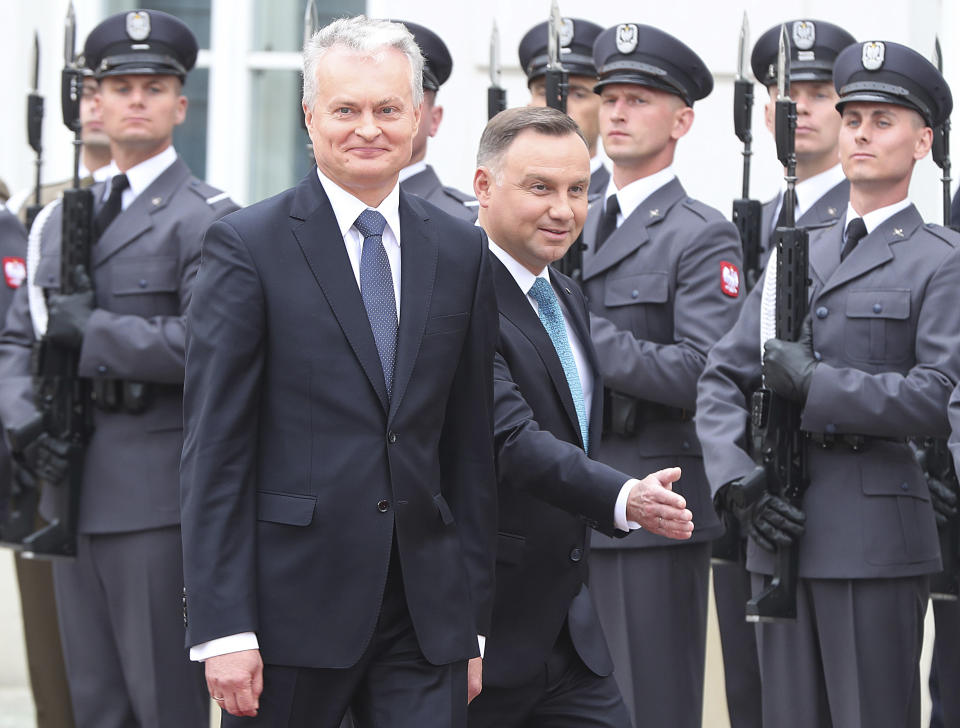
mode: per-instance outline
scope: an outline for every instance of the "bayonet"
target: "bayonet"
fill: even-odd
[[[27,101],[27,120],[28,143],[35,153],[35,178],[34,201],[26,210],[26,224],[29,231],[36,216],[42,208],[41,197],[42,138],[42,125],[44,114],[44,98],[39,93],[39,60],[40,52],[38,35],[35,30],[34,37],[31,80],[32,84]]]
[[[790,98],[790,44],[785,24],[782,24],[779,38],[778,57],[777,63],[778,71],[778,99],[785,100]]]
[[[562,20],[559,9],[557,0],[552,0],[548,28],[548,68],[556,70],[561,69],[560,60],[560,34],[562,26]]]
[[[506,92],[501,83],[500,38],[497,23],[494,19],[490,36],[489,55],[489,72],[490,84],[488,88],[487,104],[488,110],[488,120],[506,108]]]
[[[560,40],[563,22],[557,0],[551,0],[551,7],[549,20],[547,25],[548,39],[548,62],[545,74],[545,83],[546,105],[566,113],[566,107],[568,88],[568,75],[560,62],[561,46]]]
[[[307,44],[319,27],[319,12],[317,8],[315,0],[307,0],[303,21],[304,25],[303,46],[305,48]]]
[[[64,45],[64,65],[69,67],[75,65],[76,15],[73,0],[70,0],[64,25],[65,40]]]
[[[736,80],[740,81],[748,79],[748,61],[747,56],[749,45],[749,25],[746,11],[744,11],[738,42],[738,50],[737,73]]]

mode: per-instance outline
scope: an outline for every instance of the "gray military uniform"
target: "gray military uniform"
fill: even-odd
[[[905,439],[910,436],[947,436],[946,401],[960,374],[955,292],[960,288],[960,236],[934,225],[925,225],[912,205],[883,222],[840,263],[843,223],[810,232],[811,309],[816,366],[803,412],[802,429],[841,439],[827,448],[811,442],[808,457],[810,485],[803,498],[807,529],[799,544],[798,622],[759,625],[758,638],[764,697],[764,725],[902,726],[919,724],[919,661],[929,573],[939,570],[939,547],[926,481]],[[749,394],[760,384],[760,308],[762,284],[749,295],[735,327],[712,350],[698,388],[697,427],[712,490],[750,473],[755,465],[748,452]],[[773,556],[749,540],[747,566],[759,588],[759,575],[772,573]],[[845,445],[844,435],[862,435],[872,439],[858,452]]]
[[[93,379],[95,389],[117,380],[147,383],[143,412],[133,413],[127,401],[107,410],[102,404],[94,410],[94,430],[86,452],[79,520],[78,558],[55,563],[54,573],[65,658],[78,726],[206,726],[209,706],[200,666],[187,661],[181,616],[182,568],[179,522],[179,460],[182,441],[182,388],[184,365],[185,315],[199,262],[201,239],[209,224],[238,207],[220,191],[192,177],[186,164],[178,158],[107,227],[91,252],[91,275],[96,293],[96,307],[87,324],[80,353],[79,375]],[[9,426],[24,422],[34,410],[29,375],[29,357],[34,338],[25,287],[18,291],[0,339],[0,416]],[[61,214],[57,207],[42,230],[41,256],[33,282],[47,291],[57,291],[60,281]],[[103,183],[93,186],[97,210],[103,205]]]
[[[477,199],[454,188],[443,185],[431,165],[427,165],[424,170],[405,179],[400,183],[400,187],[406,192],[422,198],[435,205],[453,216],[475,222],[478,216]]]
[[[844,179],[825,193],[796,220],[797,227],[820,227],[834,223],[845,213],[849,198],[849,181]],[[776,216],[781,208],[782,192],[763,204],[761,222],[761,268],[765,267],[770,254],[770,240],[777,223]]]
[[[583,286],[590,304],[592,337],[606,387],[636,400],[642,416],[633,435],[605,432],[593,456],[622,471],[641,476],[664,467],[680,465],[684,474],[675,487],[694,514],[696,529],[691,541],[677,543],[642,530],[618,541],[594,533],[590,584],[614,658],[616,678],[637,725],[700,726],[701,715],[709,571],[710,541],[723,531],[712,505],[692,416],[696,398],[696,384],[710,347],[732,324],[738,314],[738,297],[722,292],[721,272],[724,265],[739,267],[741,258],[738,231],[717,211],[689,197],[675,178],[650,194],[597,250],[595,240],[602,209],[602,199],[591,207],[584,230]]]

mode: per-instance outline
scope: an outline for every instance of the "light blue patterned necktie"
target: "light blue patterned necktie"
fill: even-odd
[[[563,368],[576,411],[579,423],[585,451],[589,452],[589,425],[586,413],[581,382],[571,347],[567,335],[566,328],[559,301],[550,283],[542,277],[538,277],[529,293],[538,304],[538,314],[553,344]]]
[[[357,218],[355,226],[364,238],[360,262],[360,289],[382,365],[388,398],[392,396],[393,375],[396,356],[398,325],[395,291],[390,263],[381,238],[387,222],[381,213],[367,208]]]

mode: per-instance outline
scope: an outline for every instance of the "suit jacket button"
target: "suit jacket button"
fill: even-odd
[[[582,560],[583,554],[582,549],[578,547],[574,547],[571,551],[569,557],[572,562],[578,562]]]
[[[390,507],[390,504],[388,500],[382,500],[377,503],[377,508],[379,512],[384,513],[388,511]]]
[[[393,444],[397,441],[397,437],[396,433],[391,431],[392,432],[389,432],[387,437],[388,443]]]

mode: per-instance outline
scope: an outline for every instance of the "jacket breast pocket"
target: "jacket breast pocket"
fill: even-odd
[[[466,312],[437,316],[428,319],[424,331],[424,336],[429,336],[439,334],[458,332],[463,331],[467,326],[470,315]]]
[[[112,293],[116,296],[127,296],[153,294],[167,294],[177,292],[179,287],[179,268],[177,258],[162,256],[121,259],[114,261],[111,266],[111,275]]]
[[[647,272],[606,279],[604,284],[604,305],[609,311],[611,321],[619,328],[631,331],[635,337],[650,338],[650,326],[658,320],[659,312],[669,297],[669,278],[667,272]]]
[[[846,301],[846,318],[844,330],[845,351],[851,361],[874,363],[892,363],[901,362],[911,357],[914,351],[913,332],[911,324],[911,291],[907,289],[887,289],[883,290],[854,290],[849,292]]]

